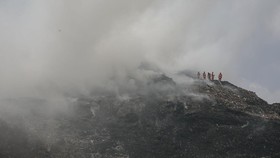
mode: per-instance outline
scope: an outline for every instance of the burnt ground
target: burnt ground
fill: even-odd
[[[42,119],[38,125],[27,126],[23,123],[12,124],[4,119],[0,120],[0,157],[15,158],[30,158],[34,157],[51,158],[129,158],[164,158],[195,157],[199,158],[240,157],[280,157],[280,104],[269,104],[254,93],[238,87],[228,82],[222,82],[222,86],[218,81],[211,82],[198,81],[192,87],[188,87],[195,95],[182,94],[171,97],[151,93],[147,95],[139,95],[124,99],[120,99],[114,96],[97,96],[89,98],[79,98],[70,108],[72,113],[62,114],[54,117],[50,120],[39,114],[28,119]],[[23,118],[16,118],[20,123]],[[51,123],[53,130],[48,130]]]

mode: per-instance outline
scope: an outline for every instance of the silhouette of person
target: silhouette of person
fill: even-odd
[[[206,79],[206,73],[204,71],[203,75],[203,79]]]
[[[200,79],[200,75],[201,75],[199,71],[197,74],[197,78]]]
[[[220,82],[222,79],[222,73],[220,72],[218,77]]]
[[[214,75],[215,77],[214,72],[212,72],[212,76],[211,74],[212,80],[214,80]]]

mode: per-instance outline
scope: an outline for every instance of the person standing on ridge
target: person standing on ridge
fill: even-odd
[[[201,75],[199,71],[197,74],[197,78],[200,79],[200,75]]]
[[[222,79],[222,73],[220,72],[218,77],[220,82]]]
[[[204,81],[206,78],[206,73],[204,71],[203,76]]]
[[[211,80],[211,75],[208,71],[207,78],[208,76],[208,80]]]
[[[214,80],[214,76],[215,76],[213,71],[211,76],[212,78],[210,79]]]

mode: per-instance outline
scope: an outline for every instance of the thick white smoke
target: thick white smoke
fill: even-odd
[[[167,73],[174,73],[183,69],[206,71],[224,72],[225,79],[238,83],[242,80],[259,83],[259,79],[255,81],[256,75],[248,75],[249,72],[256,72],[254,65],[249,63],[257,63],[255,56],[270,56],[279,46],[271,44],[272,49],[260,49],[262,40],[279,41],[279,1],[273,0],[266,2],[260,0],[254,1],[226,1],[216,0],[210,1],[176,0],[172,1],[162,0],[120,0],[116,1],[108,0],[84,0],[80,1],[72,0],[24,0],[20,1],[12,0],[2,0],[0,4],[0,55],[0,92],[1,98],[33,97],[58,99],[66,93],[72,95],[87,94],[96,87],[107,87],[109,83],[119,86],[127,85],[126,76],[142,77],[136,70],[142,62],[152,63]],[[277,59],[271,60],[273,63],[277,63]],[[272,66],[279,67],[279,63]],[[276,101],[275,97],[269,100]],[[267,34],[273,34],[273,38]],[[115,83],[110,82],[113,78]]]

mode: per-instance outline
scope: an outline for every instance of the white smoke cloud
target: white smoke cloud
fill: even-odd
[[[117,1],[85,0],[81,1],[63,0],[35,1],[31,0],[19,1],[0,1],[0,40],[1,44],[0,51],[0,84],[1,88],[0,93],[2,98],[34,96],[52,98],[66,93],[75,94],[87,94],[95,87],[106,87],[108,79],[114,78],[116,84],[123,86],[126,82],[126,76],[140,76],[136,70],[142,62],[152,62],[167,73],[174,73],[180,70],[186,69],[204,71],[224,72],[225,79],[238,84],[242,78],[254,83],[261,82],[266,86],[271,87],[269,79],[258,80],[257,73],[259,66],[259,61],[264,56],[273,56],[262,63],[268,69],[279,67],[279,55],[274,53],[278,50],[279,46],[275,44],[270,49],[266,49],[271,43],[279,41],[278,27],[279,19],[279,4],[277,0],[265,1],[223,1],[219,0],[209,1],[176,0],[172,1],[146,0],[141,1],[121,0]],[[273,79],[280,76],[275,73]],[[267,62],[275,63],[267,66]],[[266,44],[263,40],[270,41]],[[279,73],[279,69],[275,70]]]

